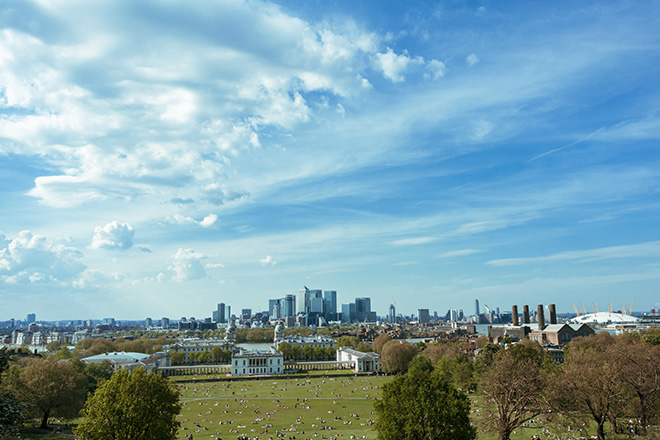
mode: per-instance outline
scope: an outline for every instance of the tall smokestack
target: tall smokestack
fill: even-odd
[[[539,304],[537,307],[538,327],[539,330],[543,330],[545,326],[544,311],[543,305]]]
[[[513,326],[518,326],[519,324],[518,310],[517,305],[513,305],[512,308],[512,312]]]
[[[530,324],[530,320],[529,307],[528,305],[524,305],[523,308],[523,324]]]
[[[557,324],[556,309],[556,308],[555,304],[550,304],[549,306],[550,320],[550,324]]]

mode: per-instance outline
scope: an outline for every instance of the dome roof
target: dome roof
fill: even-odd
[[[599,324],[618,323],[638,323],[640,319],[630,315],[619,313],[612,313],[605,311],[575,317],[570,320],[569,323],[584,324],[595,323]]]

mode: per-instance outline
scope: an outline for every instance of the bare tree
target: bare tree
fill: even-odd
[[[597,343],[597,338],[592,338],[596,343],[570,344],[567,353],[562,373],[559,377],[555,402],[558,409],[570,412],[579,417],[589,417],[596,423],[597,431],[597,439],[605,440],[605,424],[608,419],[615,423],[615,419],[621,414],[626,404],[628,389],[623,381],[622,370],[616,359],[612,357],[608,347]]]
[[[498,355],[489,369],[485,371],[481,377],[480,388],[490,401],[494,408],[492,420],[496,426],[499,440],[509,440],[513,431],[531,418],[535,417],[541,413],[545,406],[544,392],[546,383],[546,373],[541,368],[541,364],[532,356],[524,356],[519,350],[516,354],[511,350],[502,350]]]

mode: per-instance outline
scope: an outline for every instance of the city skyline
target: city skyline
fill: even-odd
[[[475,310],[475,298],[483,305],[557,304],[558,311],[572,312],[572,303],[635,304],[634,312],[655,309],[660,297],[660,119],[658,71],[660,67],[660,1],[631,4],[591,0],[577,4],[466,1],[461,3],[381,2],[212,1],[188,3],[7,1],[0,16],[0,285],[0,320],[35,313],[42,321],[119,315],[126,319],[195,316],[219,303],[231,305],[234,315],[294,292],[304,286],[337,291],[337,308],[357,298],[371,298],[371,308],[384,317],[394,301],[398,313],[415,314],[418,308]]]

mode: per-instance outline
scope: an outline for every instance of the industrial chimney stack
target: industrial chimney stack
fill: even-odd
[[[550,324],[557,324],[556,309],[556,308],[555,304],[550,304],[549,306],[550,320]]]
[[[517,305],[513,305],[512,308],[512,312],[513,326],[518,326],[519,324],[518,310]]]
[[[529,307],[528,305],[524,305],[523,308],[523,324],[530,324],[530,320]]]
[[[543,305],[539,304],[537,307],[538,327],[539,331],[541,331],[545,328],[545,324],[544,311]]]

